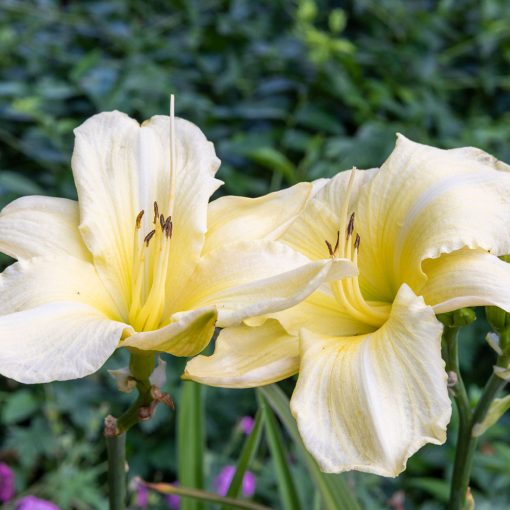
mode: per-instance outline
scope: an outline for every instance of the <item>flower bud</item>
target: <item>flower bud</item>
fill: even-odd
[[[462,308],[457,310],[450,312],[437,315],[437,319],[444,325],[447,327],[460,327],[465,326],[470,324],[476,320],[476,315],[475,311],[471,308]]]

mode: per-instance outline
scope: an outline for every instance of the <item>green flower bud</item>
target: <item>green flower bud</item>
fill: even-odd
[[[460,327],[465,326],[470,324],[476,320],[476,315],[475,311],[471,308],[462,308],[460,309],[446,313],[437,315],[437,319],[444,325],[447,327]]]
[[[486,317],[493,330],[500,334],[506,329],[510,326],[510,314],[501,309],[493,306],[489,306],[485,307]]]

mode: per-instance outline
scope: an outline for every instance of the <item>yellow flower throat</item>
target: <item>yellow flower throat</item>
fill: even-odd
[[[382,302],[365,300],[361,291],[358,276],[335,281],[330,283],[334,295],[339,305],[353,318],[367,324],[377,327],[381,326],[389,318],[390,305]],[[354,237],[355,228],[355,213],[352,212],[347,221],[350,197],[357,168],[353,168],[349,179],[346,197],[342,207],[340,217],[345,226],[345,233],[338,230],[334,247],[329,241],[325,241],[331,258],[347,258],[358,268],[358,253],[360,249],[361,238],[358,232]]]

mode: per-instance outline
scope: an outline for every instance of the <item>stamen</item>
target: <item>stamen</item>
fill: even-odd
[[[157,221],[159,216],[159,209],[158,205],[156,201],[154,201],[154,215],[153,224],[156,224]]]
[[[141,227],[141,222],[144,214],[144,210],[141,210],[138,214],[136,218],[136,221],[135,226],[136,224],[136,230],[139,230]]]
[[[155,234],[156,232],[155,230],[152,230],[145,236],[144,241],[145,244],[147,248],[148,247],[151,240]]]
[[[339,247],[340,237],[340,232],[338,229],[337,234],[337,236],[335,246],[333,252],[335,255],[337,252]]]
[[[334,257],[334,251],[331,244],[328,240],[325,240],[325,242],[327,246],[329,253],[331,257]]]
[[[171,216],[168,216],[168,217],[165,222],[163,229],[162,229],[165,234],[167,238],[171,238],[173,229],[173,225]]]
[[[360,243],[360,237],[358,233],[357,232],[354,244],[354,249],[357,251],[359,251]]]
[[[159,217],[160,224],[162,231],[164,231],[165,219],[163,214],[162,213]]]
[[[355,216],[355,212],[353,212],[350,217],[347,228],[346,239],[348,240],[349,238],[352,234],[354,230],[354,224]]]

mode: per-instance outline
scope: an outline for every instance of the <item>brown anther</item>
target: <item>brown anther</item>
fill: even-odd
[[[355,212],[353,212],[350,217],[347,228],[347,232],[346,235],[347,239],[351,236],[354,230]]]
[[[152,230],[145,236],[144,241],[145,245],[146,243],[146,247],[148,247],[150,242],[152,238],[155,234],[155,230]]]
[[[339,246],[340,235],[340,231],[338,229],[337,234],[337,236],[335,246],[333,252],[335,254],[337,253]]]
[[[156,224],[159,217],[159,209],[158,205],[156,201],[155,200],[153,205],[154,207],[154,215],[153,224]]]
[[[119,431],[117,427],[117,419],[111,415],[109,415],[105,417],[104,422],[104,436],[107,437],[114,437],[118,435]]]
[[[360,243],[360,237],[358,233],[357,232],[354,244],[354,249],[359,251]]]
[[[331,244],[328,240],[325,240],[326,246],[327,244],[328,251],[331,257],[334,257],[334,253],[333,248]]]
[[[138,214],[136,218],[136,228],[137,230],[141,228],[141,222],[144,214],[144,210],[141,210]]]
[[[165,219],[163,214],[160,214],[159,219],[160,224],[162,231],[164,231],[165,223]]]
[[[163,232],[164,232],[167,238],[171,238],[173,229],[173,225],[171,216],[169,216],[166,220],[163,228]]]

